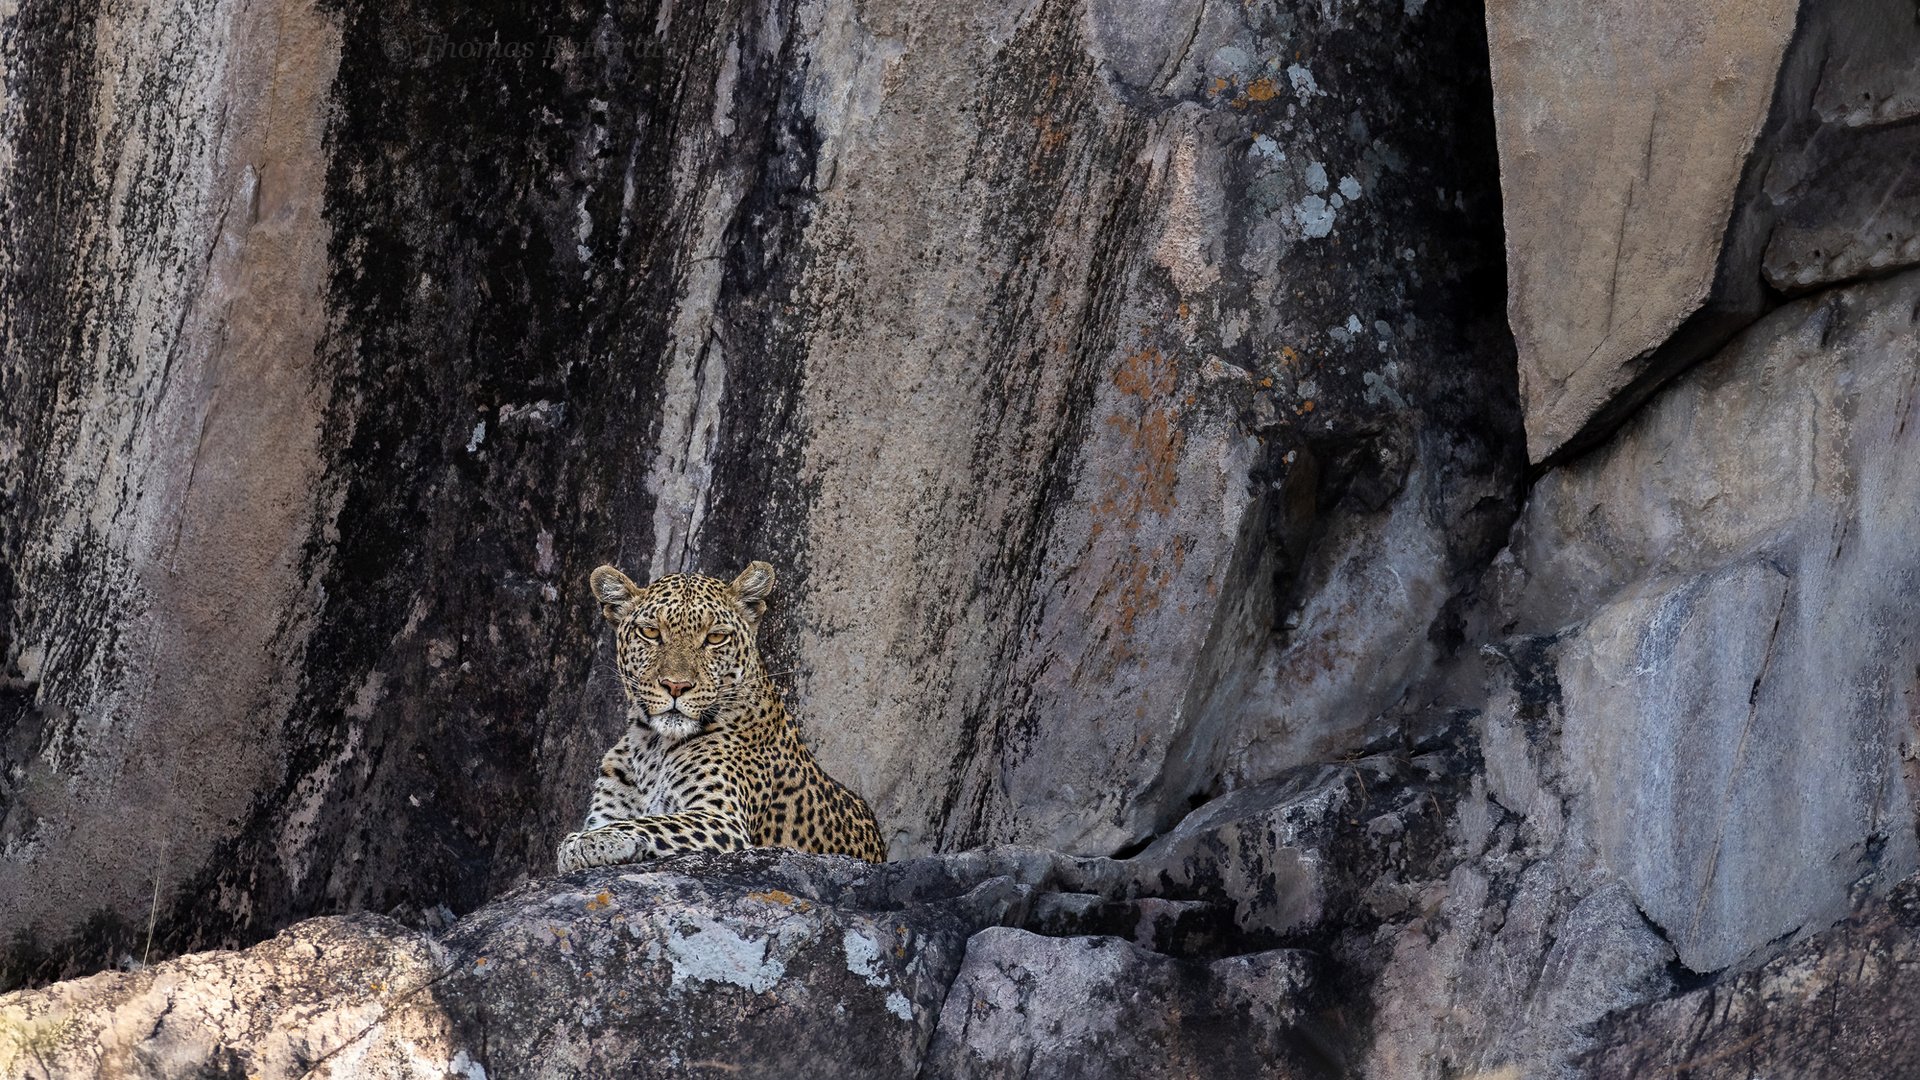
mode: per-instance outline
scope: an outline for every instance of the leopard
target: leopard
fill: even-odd
[[[614,631],[618,672],[627,702],[627,730],[602,759],[584,825],[561,840],[556,857],[560,873],[689,853],[739,851],[751,847],[785,847],[805,852],[846,855],[874,863],[886,861],[886,846],[868,802],[826,773],[811,757],[759,655],[757,637],[775,579],[772,565],[755,560],[730,582],[701,574],[670,574],[641,587],[612,565],[599,566],[589,577],[588,587]]]

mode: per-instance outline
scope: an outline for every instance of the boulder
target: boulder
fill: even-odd
[[[1798,0],[1747,0],[1705,10],[1629,0],[1577,5],[1524,0],[1487,6],[1509,267],[1508,313],[1519,353],[1530,457],[1540,463],[1591,443],[1683,361],[1653,358],[1678,338],[1696,359],[1732,332],[1761,311],[1757,275],[1719,288],[1723,249],[1744,171],[1766,125],[1779,73],[1795,30]]]
[[[247,951],[214,951],[0,997],[0,1077],[83,1073],[104,1077],[502,1076],[1023,1077],[1131,1074],[1180,1076],[1315,1075],[1330,1045],[1300,1004],[1316,979],[1314,957],[1288,948],[1181,959],[1116,936],[1044,936],[1014,926],[1048,927],[1041,899],[1095,895],[1149,927],[1177,901],[1128,901],[1130,869],[1024,848],[872,866],[851,859],[764,850],[610,868],[527,884],[434,936],[375,915],[310,919]],[[1060,884],[1108,890],[1105,894],[1038,891]]]
[[[382,917],[363,914],[305,921],[244,952],[220,951],[192,954],[134,972],[111,972],[0,997],[0,1076],[92,1076],[107,1080],[217,1076],[281,1078],[369,1075],[477,1078],[470,1055],[458,1054],[445,1016],[430,1004],[430,990],[446,973],[450,958],[430,938]]]
[[[1537,463],[1561,462],[1599,443],[1668,379],[1705,358],[1777,302],[1778,293],[1795,294],[1920,263],[1920,184],[1911,173],[1915,136],[1906,120],[1920,108],[1920,28],[1904,0],[1758,0],[1699,10],[1625,0],[1577,7],[1531,0],[1488,6],[1509,268],[1508,314],[1517,342],[1530,457]]]
[[[1287,949],[1230,957],[1203,965],[1170,959],[1113,937],[1044,938],[1015,928],[995,928],[974,935],[949,996],[922,1075],[969,1080],[1047,1078],[1074,1080],[1119,1076],[1147,1078],[1209,1076],[1315,1077],[1326,1074],[1301,1026],[1311,1023],[1299,1001],[1311,982],[1311,958]]]
[[[383,918],[364,915],[310,919],[245,952],[204,952],[129,973],[111,973],[0,998],[0,1075],[68,1074],[162,1078],[236,1074],[257,1077],[707,1076],[900,1077],[917,1069],[973,931],[1024,915],[1032,887],[964,865],[870,867],[853,859],[759,852],[615,868],[529,884],[474,913],[438,939]]]

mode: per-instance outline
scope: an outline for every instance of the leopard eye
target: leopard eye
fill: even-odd
[[[641,635],[650,640],[659,638],[659,633],[658,629],[652,626],[641,626],[639,629]]]
[[[707,635],[706,639],[706,643],[710,645],[717,645],[726,641],[729,635],[722,632],[712,632]]]

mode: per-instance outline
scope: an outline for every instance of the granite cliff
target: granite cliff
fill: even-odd
[[[1631,1076],[1894,1075],[1920,1067],[1911,1029],[1920,861],[1920,459],[1909,424],[1920,379],[1920,21],[1910,0],[1768,0],[1695,15],[1654,4],[1067,0],[666,0],[598,5],[19,0],[0,27],[0,990],[0,1075]],[[552,877],[552,844],[578,822],[595,761],[622,724],[610,649],[582,583],[592,566],[730,574],[757,557],[781,568],[766,650],[822,764],[874,803],[895,861],[878,867],[764,851]]]

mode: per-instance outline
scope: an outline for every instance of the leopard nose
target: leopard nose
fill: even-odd
[[[673,682],[664,680],[660,683],[667,691],[671,697],[676,699],[686,691],[691,688],[692,683],[684,682]]]

